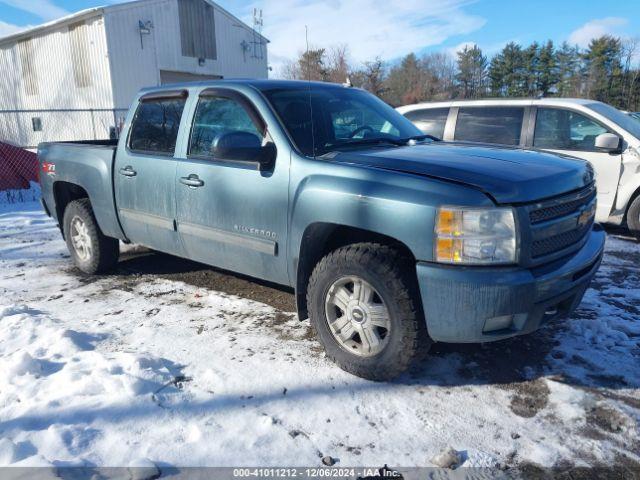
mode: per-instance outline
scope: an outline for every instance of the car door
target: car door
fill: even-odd
[[[523,127],[526,107],[520,106],[460,106],[458,110],[455,125],[454,140],[459,141],[485,143],[512,146],[522,146],[524,142]]]
[[[178,254],[182,253],[182,245],[175,229],[175,186],[176,164],[174,153],[183,111],[187,97],[187,91],[153,93],[141,97],[131,124],[125,146],[118,149],[114,174],[115,188],[119,217],[128,239],[135,243],[139,243],[167,253]]]
[[[538,107],[536,111],[535,128],[533,138],[533,147],[580,158],[591,163],[595,173],[598,192],[598,202],[596,215],[597,221],[606,221],[612,209],[616,194],[621,172],[622,153],[599,152],[595,147],[595,140],[598,135],[605,133],[614,133],[599,122],[581,113],[568,109],[545,107]]]
[[[279,283],[289,283],[285,257],[286,245],[289,171],[290,156],[286,154],[277,156],[270,166],[261,165],[257,158],[237,160],[217,156],[212,146],[234,135],[256,140],[260,146],[271,142],[265,122],[253,105],[242,93],[230,89],[216,88],[203,91],[197,101],[185,157],[179,160],[176,187],[177,209],[177,226],[187,257],[218,267]]]

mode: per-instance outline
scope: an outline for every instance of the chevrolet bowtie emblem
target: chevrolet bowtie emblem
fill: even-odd
[[[581,227],[582,227],[589,223],[592,218],[594,215],[595,208],[594,207],[590,207],[590,208],[584,210],[580,215],[577,220],[577,225]]]

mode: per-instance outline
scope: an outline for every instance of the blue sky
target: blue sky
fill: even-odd
[[[219,0],[219,4],[242,19],[250,22],[252,7],[263,8],[265,21],[264,33],[271,41],[269,48],[270,60],[276,67],[295,55],[304,48],[304,27],[308,25],[310,42],[314,46],[348,45],[352,62],[357,63],[377,56],[392,61],[411,51],[447,50],[453,52],[467,44],[477,44],[490,55],[496,52],[509,41],[527,44],[535,40],[567,41],[585,46],[591,38],[607,33],[625,37],[640,36],[640,2],[636,0],[617,0],[606,2],[590,0],[296,0]],[[119,2],[112,0],[0,0],[0,36],[25,27],[39,24],[85,8]]]

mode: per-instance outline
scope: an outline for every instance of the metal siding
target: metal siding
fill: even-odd
[[[157,49],[161,47],[162,42],[171,41],[175,38],[175,32],[162,30],[162,35],[158,34],[163,17],[171,4],[171,0],[160,0],[115,7],[105,11],[105,22],[107,39],[112,68],[113,97],[117,108],[128,108],[136,94],[142,87],[159,85],[160,77],[158,65]],[[150,21],[154,24],[150,34],[142,36],[142,44],[139,28],[139,21],[145,22]]]
[[[0,50],[0,110],[92,109],[113,108],[110,73],[103,20],[100,15],[86,20],[86,54],[80,67],[83,75],[91,78],[91,85],[80,89],[76,86],[68,24],[62,24],[54,30],[40,33],[31,38],[26,49],[18,43],[6,44]],[[51,141],[75,139],[108,138],[109,128],[113,123],[113,113],[95,113],[92,123],[89,113],[78,116],[63,112],[35,113],[13,113],[0,113],[0,138],[21,145],[33,146],[42,141]],[[34,90],[22,80],[21,51],[28,54],[37,83],[37,94],[27,94]],[[32,120],[34,116],[42,118],[43,132],[33,132]]]
[[[161,85],[160,70],[198,75],[217,76],[225,78],[267,78],[267,48],[265,44],[263,58],[253,58],[250,51],[243,54],[242,41],[250,45],[254,37],[251,28],[239,24],[238,20],[216,5],[209,2],[213,8],[214,26],[211,30],[216,34],[216,60],[206,60],[204,66],[199,66],[197,58],[182,56],[178,0],[148,0],[140,3],[109,6],[105,10],[105,23],[113,74],[113,88],[116,107],[125,108],[130,105],[136,93],[143,87]],[[153,22],[152,34],[143,36],[144,50],[140,45],[140,37],[138,27],[139,20]]]

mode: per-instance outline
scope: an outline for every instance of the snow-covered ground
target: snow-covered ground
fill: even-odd
[[[0,465],[123,466],[148,459],[160,466],[246,466],[319,465],[326,454],[338,460],[337,466],[429,466],[433,457],[449,446],[459,451],[465,466],[640,465],[640,244],[610,234],[604,264],[578,312],[568,321],[548,326],[533,335],[489,345],[437,345],[425,361],[395,383],[372,383],[347,374],[325,359],[307,324],[298,322],[294,315],[249,299],[187,283],[121,269],[109,276],[85,277],[73,268],[58,230],[36,203],[0,205]],[[141,261],[154,263],[166,257],[151,254]]]

